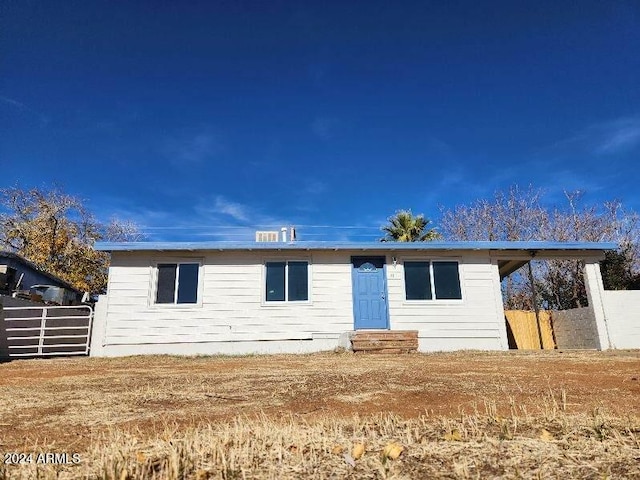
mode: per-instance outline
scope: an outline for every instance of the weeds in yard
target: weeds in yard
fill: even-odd
[[[106,359],[68,359],[12,362],[0,366],[0,452],[79,452],[79,465],[28,464],[14,465],[0,464],[0,479],[162,480],[332,478],[515,478],[640,478],[640,427],[636,377],[640,353],[575,352],[561,356],[543,352],[535,354],[460,353],[367,357],[336,353],[301,356],[180,358],[165,356]]]
[[[151,439],[142,440],[133,433],[114,430],[93,442],[77,466],[32,465],[0,466],[0,479],[60,479],[85,478],[106,480],[162,479],[166,480],[328,478],[575,478],[640,477],[639,419],[609,416],[600,411],[590,415],[572,415],[556,412],[499,417],[489,401],[485,413],[462,414],[457,418],[423,416],[408,420],[392,415],[336,420],[330,418],[307,422],[295,417],[277,421],[264,415],[257,418],[238,417],[233,422],[206,425],[183,432],[169,426]]]

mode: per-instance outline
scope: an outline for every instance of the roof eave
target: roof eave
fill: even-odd
[[[435,250],[446,251],[528,251],[534,255],[538,251],[597,251],[616,250],[617,244],[610,242],[522,242],[518,241],[510,242],[412,242],[408,243],[398,242],[306,242],[299,241],[290,243],[276,242],[272,243],[240,242],[140,242],[101,243],[96,244],[96,248],[101,251],[114,252],[154,251],[167,252],[225,251],[236,250],[247,251],[330,250],[337,251],[341,250],[362,251],[431,251]]]

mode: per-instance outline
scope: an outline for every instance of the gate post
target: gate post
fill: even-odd
[[[42,355],[45,335],[46,325],[47,307],[43,307],[41,318],[41,323],[39,339],[38,348],[38,355]]]
[[[89,356],[107,356],[105,355],[107,324],[107,295],[100,295],[94,306],[91,327],[91,331]]]
[[[6,325],[4,311],[3,302],[0,297],[0,360],[2,359],[9,358],[9,353],[7,337],[8,335],[6,331]]]

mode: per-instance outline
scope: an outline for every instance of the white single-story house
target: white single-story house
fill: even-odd
[[[505,242],[369,242],[365,243],[278,241],[274,242],[166,242],[100,243],[97,248],[111,253],[108,289],[97,301],[90,353],[94,356],[114,356],[138,354],[229,354],[314,352],[348,346],[355,331],[417,331],[418,351],[437,351],[463,349],[508,350],[501,285],[502,278],[532,259],[558,258],[583,260],[593,330],[596,334],[594,349],[614,348],[612,327],[605,311],[605,298],[599,266],[606,250],[616,249],[613,243]]]

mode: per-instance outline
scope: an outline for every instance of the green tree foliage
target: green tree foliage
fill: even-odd
[[[85,207],[82,201],[57,189],[46,190],[35,188],[29,190],[13,187],[0,190],[0,248],[17,253],[35,264],[41,269],[61,278],[80,290],[88,291],[92,293],[102,293],[106,288],[109,255],[104,252],[98,252],[93,248],[96,241],[104,240],[115,241],[139,240],[141,236],[136,226],[130,222],[122,222],[114,219],[108,224],[99,223]]]
[[[402,242],[431,241],[441,238],[440,234],[433,228],[427,230],[427,226],[432,222],[421,214],[414,216],[410,210],[399,210],[392,216],[388,218],[389,224],[380,228],[386,234],[380,241],[398,241]]]
[[[608,290],[640,290],[640,273],[633,271],[632,261],[629,256],[624,250],[618,251],[605,252],[605,259],[600,264],[604,288]]]

